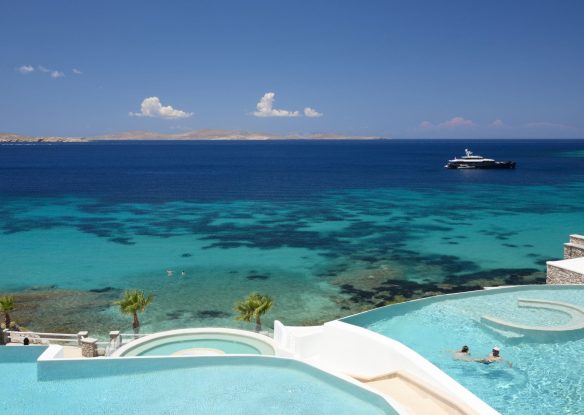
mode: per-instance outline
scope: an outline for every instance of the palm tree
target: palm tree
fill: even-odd
[[[272,298],[266,295],[256,293],[252,293],[246,298],[235,305],[235,309],[240,315],[236,319],[241,321],[245,321],[249,322],[255,319],[256,325],[255,332],[261,332],[261,316],[268,312],[272,308],[273,302]]]
[[[139,290],[126,290],[122,299],[113,303],[120,306],[120,311],[125,314],[133,314],[133,322],[132,326],[135,332],[139,332],[140,323],[138,317],[138,312],[144,312],[146,308],[154,299],[153,295],[145,296],[143,291]]]
[[[5,317],[5,328],[10,330],[11,320],[9,313],[10,312],[14,310],[14,297],[12,296],[3,296],[1,297],[0,298],[0,310],[4,313]]]

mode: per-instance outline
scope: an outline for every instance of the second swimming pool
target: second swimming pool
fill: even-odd
[[[566,324],[570,317],[564,313],[547,309],[531,309],[517,307],[519,298],[551,300],[584,307],[584,287],[567,286],[528,286],[435,297],[390,306],[347,318],[342,321],[360,326],[400,341],[418,352],[494,408],[504,414],[522,415],[541,414],[575,414],[584,412],[584,385],[582,351],[584,347],[584,331],[576,331],[572,333],[554,333],[526,338],[519,336],[511,330],[495,332],[480,320],[482,316],[488,315],[517,323],[544,326],[556,326]],[[501,347],[501,356],[512,363],[512,368],[505,364],[486,365],[453,359],[453,351],[464,345],[469,345],[472,358],[485,357],[495,345]]]

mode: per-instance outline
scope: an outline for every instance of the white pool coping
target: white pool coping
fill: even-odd
[[[218,334],[229,335],[237,337],[251,339],[263,343],[271,348],[275,356],[276,353],[276,343],[269,337],[261,334],[237,329],[222,328],[214,327],[212,328],[197,328],[179,329],[160,332],[148,335],[132,341],[124,345],[115,351],[110,357],[124,357],[127,352],[140,346],[153,341],[176,336],[196,334]]]

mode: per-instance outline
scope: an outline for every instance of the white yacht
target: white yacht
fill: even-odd
[[[445,167],[451,169],[514,169],[516,163],[513,161],[508,161],[500,162],[493,159],[485,158],[479,155],[474,155],[471,150],[465,149],[465,156],[449,160]]]

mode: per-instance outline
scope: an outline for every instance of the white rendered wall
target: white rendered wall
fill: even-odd
[[[414,351],[401,343],[363,328],[339,321],[332,321],[307,332],[304,328],[288,327],[275,325],[275,339],[286,339],[286,345],[281,346],[285,353],[331,371],[360,378],[371,378],[398,371],[410,373],[423,380],[436,389],[441,390],[452,397],[461,401],[481,414],[490,415],[499,413],[438,368]],[[285,333],[277,334],[283,329]]]

